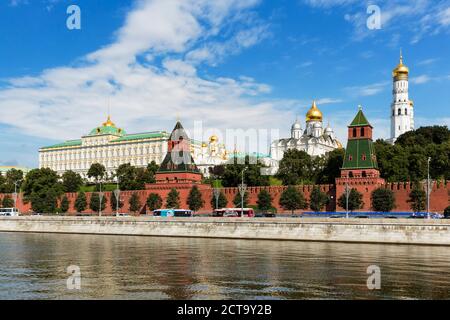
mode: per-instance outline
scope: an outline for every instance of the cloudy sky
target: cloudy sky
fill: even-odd
[[[327,122],[331,124],[342,141],[346,140],[346,125],[350,123],[360,103],[374,126],[376,137],[388,138],[391,95],[391,72],[398,62],[399,50],[403,48],[404,58],[411,71],[410,96],[415,102],[417,125],[450,124],[450,0],[440,1],[434,0],[376,1],[381,9],[381,30],[370,30],[366,27],[368,2],[360,0],[120,0],[1,0],[0,5],[0,165],[14,165],[37,166],[39,147],[70,139],[77,139],[105,121],[109,108],[114,122],[129,133],[159,130],[171,130],[178,116],[187,128],[193,128],[195,120],[202,120],[206,137],[215,130],[219,135],[227,128],[279,129],[282,136],[287,135],[296,116],[302,120],[313,99],[317,100]],[[76,3],[81,9],[81,30],[70,30],[66,27],[67,7]]]

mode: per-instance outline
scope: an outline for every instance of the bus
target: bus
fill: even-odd
[[[192,217],[193,215],[193,211],[184,209],[160,209],[153,211],[153,216],[168,217]]]
[[[221,208],[223,209],[218,209],[214,210],[213,216],[216,217],[240,217],[242,209],[240,208]],[[254,210],[251,208],[244,208],[243,211],[243,217],[254,217],[255,215]]]
[[[19,216],[20,214],[20,213],[17,208],[0,208],[0,216]]]

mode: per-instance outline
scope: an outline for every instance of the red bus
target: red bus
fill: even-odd
[[[243,213],[243,217],[254,217],[255,215],[254,210],[251,208],[245,208],[244,207],[243,212],[241,208],[221,208],[223,209],[218,209],[214,210],[213,216],[216,217],[241,217],[241,212]]]

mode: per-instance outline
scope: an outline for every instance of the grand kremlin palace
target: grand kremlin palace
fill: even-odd
[[[117,127],[108,116],[107,121],[100,126],[93,129],[86,135],[77,140],[70,140],[50,146],[39,148],[39,168],[51,168],[60,175],[69,170],[79,173],[82,177],[87,178],[87,173],[92,163],[99,163],[104,165],[109,175],[113,175],[118,167],[122,164],[128,163],[137,167],[145,167],[153,161],[160,165],[167,152],[167,144],[170,134],[165,131],[160,131],[132,134],[128,134],[122,129]],[[228,154],[223,144],[219,143],[216,136],[211,136],[208,142],[191,141],[191,152],[203,175],[208,176],[209,168],[215,165],[225,163],[228,159]]]

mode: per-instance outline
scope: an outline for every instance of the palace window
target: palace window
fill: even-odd
[[[408,111],[406,107],[405,110],[405,115],[408,115]]]
[[[361,137],[364,137],[365,135],[365,129],[363,126],[361,129]]]
[[[367,159],[366,154],[362,154],[362,160],[365,161]]]
[[[353,137],[356,138],[357,136],[357,129],[355,128],[353,128]]]
[[[348,157],[349,161],[352,161],[353,158],[352,155],[349,155],[349,159]]]
[[[401,109],[398,109],[398,115],[401,115],[402,113]]]

